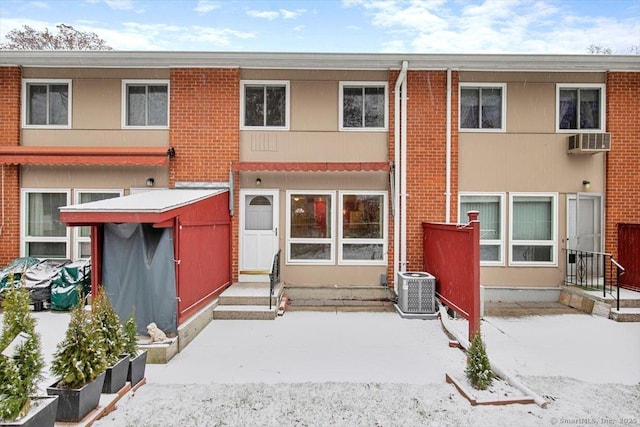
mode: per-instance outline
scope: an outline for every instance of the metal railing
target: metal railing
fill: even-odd
[[[569,249],[565,249],[566,253],[566,269],[565,284],[578,286],[586,290],[594,290],[601,291],[604,299],[608,294],[616,300],[616,307],[619,311],[620,305],[620,277],[624,274],[625,270],[613,257],[611,254],[599,252],[584,251]]]
[[[269,306],[270,311],[272,307],[272,300],[275,287],[280,281],[280,256],[281,252],[279,249],[274,256],[271,268],[269,275],[270,283]]]

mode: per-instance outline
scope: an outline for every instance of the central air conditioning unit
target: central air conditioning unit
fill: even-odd
[[[434,276],[425,272],[398,272],[398,305],[401,311],[405,313],[421,313],[432,314],[437,311],[435,295],[436,280]]]
[[[610,151],[611,143],[610,133],[585,133],[574,135],[568,137],[568,154],[594,154],[596,153]]]

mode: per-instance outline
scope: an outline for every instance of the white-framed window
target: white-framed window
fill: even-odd
[[[81,227],[74,227],[74,243],[73,260],[90,258],[91,252],[91,227],[87,226],[83,226]],[[104,189],[98,190],[76,189],[74,192],[74,199],[76,204],[92,202],[111,198],[120,197],[123,195],[123,190],[119,189]]]
[[[169,127],[169,80],[122,80],[122,128],[161,129],[165,129]]]
[[[476,131],[493,132],[506,130],[506,84],[500,83],[460,83],[459,88],[459,129],[465,131]]]
[[[70,234],[69,229],[64,223],[60,222],[60,215],[59,208],[68,205],[70,200],[70,189],[21,189],[21,244],[20,253],[21,257],[52,258],[70,258]]]
[[[241,90],[240,99],[240,119],[241,129],[278,130],[289,130],[290,95],[289,81],[284,81],[270,80],[264,81],[242,80],[240,86]]]
[[[510,193],[509,197],[510,201],[510,265],[537,266],[557,266],[557,259],[558,207],[557,203],[558,197],[557,193]]]
[[[387,192],[365,191],[339,191],[339,212],[341,212],[338,228],[338,240],[339,264],[348,265],[386,265],[387,259]]]
[[[605,128],[605,118],[606,102],[605,100],[606,88],[605,84],[556,84],[556,128],[558,132],[573,132],[577,131],[586,132],[602,132]]]
[[[72,97],[72,81],[68,79],[24,79],[22,83],[22,123],[24,128],[71,128]]]
[[[379,131],[383,131],[387,130],[388,124],[388,86],[387,82],[339,82],[339,116],[340,130]]]
[[[334,200],[335,192],[322,191],[288,190],[286,198],[287,226],[287,264],[303,264],[326,265],[335,263],[334,249],[335,241],[335,204]]]
[[[481,265],[504,265],[505,219],[505,193],[490,193],[468,192],[461,192],[459,195],[459,209],[458,214],[459,222],[464,223],[467,221],[467,212],[472,211],[478,211],[480,224],[480,261]]]

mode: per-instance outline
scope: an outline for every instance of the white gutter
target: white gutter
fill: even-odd
[[[400,99],[399,95],[401,87],[405,82],[408,65],[408,61],[403,61],[401,70],[396,81],[394,92],[394,195],[394,263],[393,278],[394,288],[398,293],[397,278],[399,270],[400,225],[398,220],[401,215],[397,215],[400,211],[400,173],[401,163],[400,158],[401,152],[400,147]],[[404,96],[404,89],[401,94]]]
[[[450,223],[451,199],[451,93],[452,89],[451,84],[451,69],[447,69],[446,107],[446,129],[445,133],[446,137],[446,177],[445,200],[445,223]],[[459,218],[457,222],[461,222]]]

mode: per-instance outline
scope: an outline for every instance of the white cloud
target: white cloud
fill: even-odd
[[[47,3],[40,1],[33,1],[29,3],[29,7],[37,8],[42,9],[50,9],[50,5]]]
[[[298,25],[293,28],[293,31],[299,32],[304,30],[306,28],[305,25]]]
[[[271,20],[278,18],[280,12],[276,11],[264,11],[252,10],[248,10],[247,13],[250,16],[257,18],[261,18]]]
[[[117,10],[133,10],[135,6],[134,7],[134,2],[131,0],[105,0],[105,4],[111,8]]]
[[[197,5],[194,10],[199,14],[202,15],[210,12],[221,7],[220,3],[216,1],[204,0],[199,0]]]
[[[294,19],[298,18],[301,14],[305,13],[307,11],[304,9],[298,9],[294,11],[285,9],[280,9],[279,11],[283,19]]]

